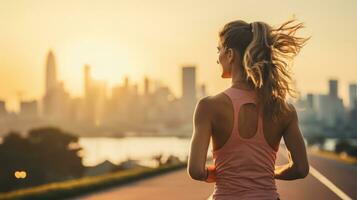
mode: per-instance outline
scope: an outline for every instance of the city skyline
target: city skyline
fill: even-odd
[[[89,64],[85,64],[82,71],[83,91],[83,96],[72,96],[65,87],[66,83],[59,78],[57,71],[61,69],[57,64],[57,58],[53,50],[49,50],[45,59],[45,65],[43,71],[43,82],[44,94],[39,98],[24,101],[20,100],[20,107],[17,113],[7,111],[5,107],[5,102],[0,99],[0,123],[7,124],[0,128],[0,135],[16,127],[17,130],[24,131],[31,127],[35,127],[39,125],[49,124],[54,125],[77,132],[82,135],[101,134],[109,136],[120,136],[125,134],[125,132],[135,130],[141,132],[145,129],[149,135],[153,131],[160,131],[166,134],[175,134],[190,133],[189,129],[192,122],[189,116],[192,116],[196,101],[206,95],[206,88],[204,84],[199,85],[196,81],[196,66],[181,66],[181,75],[182,97],[178,97],[174,95],[169,87],[146,75],[142,80],[144,91],[140,93],[138,90],[138,83],[132,81],[126,76],[123,83],[116,85],[112,87],[108,87],[106,81],[96,79],[92,73],[92,68]]]
[[[58,75],[59,70],[57,64],[57,59],[53,49],[49,49],[45,60],[45,75],[43,87],[44,88],[43,93],[38,97],[26,99],[27,98],[21,99],[21,95],[17,100],[18,108],[9,109],[7,105],[9,103],[5,101],[5,107],[8,112],[20,112],[21,104],[22,102],[29,103],[35,101],[44,103],[46,100],[46,96],[53,88],[57,87],[61,88],[61,92],[68,96],[67,98],[86,98],[87,94],[86,93],[88,86],[89,77],[95,78],[95,74],[91,73],[92,69],[91,65],[87,63],[82,66],[84,70],[83,77],[77,79],[83,80],[81,93],[76,95],[67,91],[72,91],[66,85],[65,81],[61,80]],[[185,92],[190,90],[189,86],[192,84],[196,85],[195,91],[190,91],[188,94],[196,96],[203,85],[206,95],[211,95],[206,92],[206,83],[197,83],[196,79],[197,79],[196,75],[197,67],[192,65],[181,65],[176,68],[182,69],[181,75],[183,75],[181,82],[184,84],[181,87],[181,95],[175,95],[176,98],[181,98],[185,99]],[[105,92],[107,96],[106,98],[112,97],[112,93],[111,90],[120,85],[128,85],[129,79],[140,95],[146,95],[149,89],[148,86],[149,77],[145,75],[138,80],[133,82],[130,76],[124,75],[118,83],[108,86],[106,80],[94,80],[101,84],[104,84]],[[345,92],[347,96],[341,95],[341,85],[338,79],[330,78],[332,79],[328,79],[328,86],[326,92],[342,99],[344,107],[350,107],[351,97],[350,93],[356,91],[356,82],[349,82],[346,88],[349,90]],[[315,93],[309,92],[301,94],[300,99],[307,98],[310,94],[319,95],[325,93],[323,92]],[[149,80],[158,84],[153,87],[159,87],[166,84],[159,80]],[[298,101],[299,97],[294,100]],[[188,80],[189,84],[185,84]],[[187,74],[186,79],[184,74]],[[5,99],[0,99],[2,102]],[[167,87],[171,90],[173,88]]]
[[[278,25],[294,16],[306,25],[306,29],[301,32],[300,36],[313,36],[294,61],[293,71],[297,84],[297,89],[303,93],[322,93],[327,91],[326,80],[334,78],[341,82],[339,91],[344,101],[348,105],[348,83],[357,81],[354,71],[356,65],[353,52],[357,52],[357,41],[354,35],[357,31],[357,26],[354,22],[356,15],[353,9],[357,3],[353,1],[346,1],[342,4],[337,1],[326,1],[322,5],[318,1],[300,2],[282,2],[278,1],[264,2],[256,1],[246,2],[242,1],[206,2],[204,7],[200,6],[202,2],[181,1],[177,2],[167,2],[158,0],[150,2],[93,1],[89,3],[84,1],[54,1],[50,2],[28,1],[0,1],[0,23],[4,28],[0,34],[0,41],[2,45],[0,52],[0,99],[7,100],[7,109],[14,110],[18,108],[18,95],[25,100],[37,99],[44,94],[42,77],[44,62],[43,58],[49,49],[53,49],[60,67],[58,74],[60,80],[64,81],[71,95],[83,96],[81,76],[83,64],[90,64],[93,68],[93,76],[97,79],[106,80],[110,87],[122,82],[125,76],[129,76],[131,80],[138,82],[146,75],[162,82],[170,87],[176,96],[180,96],[180,67],[184,65],[195,65],[197,69],[197,83],[207,83],[207,94],[218,93],[230,85],[230,79],[220,79],[220,66],[216,64],[216,56],[217,34],[224,24],[231,20],[242,19],[248,22],[257,21],[265,21],[272,25]]]

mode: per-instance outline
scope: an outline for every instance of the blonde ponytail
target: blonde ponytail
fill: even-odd
[[[220,33],[220,37],[223,37],[224,43],[227,47],[236,49],[242,54],[242,74],[246,81],[258,90],[259,99],[262,101],[265,113],[270,114],[273,120],[276,120],[280,114],[292,110],[286,101],[288,95],[294,97],[296,92],[292,87],[292,80],[289,63],[299,52],[309,38],[296,37],[295,34],[298,29],[303,28],[303,24],[299,23],[295,25],[290,25],[296,20],[289,20],[277,28],[273,28],[265,22],[254,22],[250,24],[240,20],[227,23]]]

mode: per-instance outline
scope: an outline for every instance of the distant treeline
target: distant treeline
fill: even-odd
[[[85,168],[82,164],[82,159],[78,153],[81,149],[78,143],[78,137],[72,134],[64,132],[57,128],[47,127],[45,128],[39,128],[30,130],[24,138],[19,132],[11,132],[6,135],[0,145],[0,192],[5,192],[17,189],[39,185],[47,183],[82,177]]]
[[[339,154],[340,153],[345,152],[350,156],[357,157],[357,146],[352,144],[352,142],[347,138],[338,138],[335,147],[334,152]],[[322,148],[327,138],[327,137],[322,134],[310,134],[307,136],[305,136],[306,141],[307,139],[308,146],[318,145],[321,149]]]

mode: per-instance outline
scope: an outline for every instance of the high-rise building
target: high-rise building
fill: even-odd
[[[327,125],[334,126],[339,123],[345,119],[345,112],[344,108],[343,101],[342,99],[338,97],[338,81],[336,80],[329,80],[329,94],[327,95],[318,95],[317,100],[316,108],[317,114],[317,118],[322,121],[326,123]]]
[[[150,90],[149,85],[150,87],[149,83],[150,84],[148,77],[145,77],[144,80],[144,95],[148,95],[150,93],[149,88]]]
[[[48,119],[53,119],[57,120],[66,118],[67,105],[69,97],[69,94],[65,91],[63,83],[58,81],[57,76],[57,71],[56,73],[57,68],[54,54],[52,50],[50,50],[47,56],[46,61],[45,72],[46,70],[45,77],[45,93],[43,99],[43,110],[42,114]]]
[[[307,108],[313,110],[314,108],[314,95],[312,93],[308,93],[307,96]]]
[[[182,70],[182,98],[185,104],[194,104],[196,100],[196,68],[193,66],[189,66],[187,67],[183,67]]]
[[[52,51],[53,50],[50,50],[47,56],[46,64],[45,85],[46,88],[45,89],[46,93],[48,93],[52,90],[57,86],[57,79],[56,64],[54,55]]]
[[[107,103],[107,85],[105,81],[101,81],[97,80],[96,82],[95,80],[92,86],[93,93],[94,113],[94,122],[96,126],[102,125],[104,116],[105,114],[105,107]]]
[[[196,91],[196,68],[193,66],[182,67],[182,98],[181,100],[183,108],[182,108],[184,119],[188,121],[187,122],[191,121],[192,114],[194,113],[195,105],[197,100]]]
[[[84,95],[87,99],[88,98],[90,94],[91,80],[90,73],[91,69],[90,71],[90,66],[86,64],[84,67],[84,72],[83,70],[84,76]]]
[[[336,97],[337,99],[338,95],[338,80],[334,79],[330,79],[332,80],[329,80],[329,95],[332,97]]]
[[[5,105],[5,101],[0,100],[0,116],[3,115],[5,115],[7,113]]]
[[[318,95],[317,106],[316,105],[317,111],[317,118],[323,122],[330,126],[334,126],[344,120],[344,116],[345,116],[344,112],[344,108],[342,100],[343,99],[331,97],[330,95]]]
[[[100,125],[104,116],[105,112],[105,105],[107,102],[107,86],[106,82],[103,81],[93,80],[91,76],[91,68],[89,65],[85,65],[83,73],[84,73],[84,91],[85,95],[84,102],[84,109],[82,119],[87,123],[91,125]]]
[[[349,99],[350,109],[352,109],[356,108],[356,104],[355,103],[357,99],[357,85],[355,83],[351,83],[349,86]]]
[[[129,90],[129,78],[127,75],[124,79],[124,86],[125,90]]]
[[[206,91],[206,85],[205,84],[201,84],[199,90],[199,97],[197,98],[202,98],[206,96],[207,96]]]
[[[95,124],[95,96],[93,88],[93,82],[91,78],[91,70],[90,66],[86,64],[84,67],[83,75],[84,77],[84,97],[85,95],[84,102],[84,107],[85,109],[83,113],[83,118],[85,122],[91,124],[91,125]]]

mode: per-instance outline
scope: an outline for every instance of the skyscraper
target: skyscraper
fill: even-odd
[[[314,108],[314,95],[312,93],[308,93],[307,96],[307,108],[311,110],[315,109]]]
[[[84,91],[85,97],[84,106],[85,110],[83,112],[84,116],[82,116],[85,122],[86,122],[91,125],[98,125],[102,123],[102,120],[104,115],[106,100],[106,94],[107,86],[106,82],[102,81],[94,80],[91,76],[91,68],[89,65],[85,65],[84,68],[83,72],[84,78]]]
[[[148,77],[145,77],[144,80],[144,95],[148,95],[150,91],[149,90],[149,85],[150,87],[149,82],[150,84]]]
[[[184,111],[186,116],[191,116],[193,113],[197,98],[196,95],[196,68],[193,66],[182,67],[182,103],[184,107]]]
[[[0,100],[0,116],[3,115],[5,115],[7,113],[6,110],[5,105],[5,101]]]
[[[195,102],[196,98],[196,68],[193,66],[189,66],[187,67],[183,67],[182,70],[182,97],[185,102]]]
[[[91,76],[90,78],[90,67],[89,65],[85,65],[84,68],[84,72],[83,70],[84,76],[84,94],[85,98],[88,98],[90,94]]]
[[[345,116],[344,106],[343,103],[342,99],[338,97],[338,81],[336,80],[329,80],[329,94],[327,95],[318,95],[317,98],[316,110],[317,112],[317,118],[322,121],[326,123],[327,125],[334,126],[344,120]]]
[[[332,79],[330,79],[329,82],[329,95],[332,97],[336,97],[337,99],[338,95],[338,80]]]
[[[351,83],[350,85],[349,83],[349,97],[350,109],[352,109],[356,108],[355,101],[356,103],[357,97],[357,85],[355,83]]]
[[[43,110],[42,114],[48,119],[60,120],[65,119],[67,110],[67,106],[69,95],[65,90],[63,82],[59,82],[57,78],[57,74],[56,70],[57,70],[54,53],[50,50],[48,54],[46,59],[45,74],[45,93],[43,99]]]
[[[45,87],[46,94],[47,93],[51,90],[55,88],[57,84],[57,79],[56,64],[54,55],[52,51],[53,50],[50,50],[47,56],[46,64]]]
[[[85,105],[85,109],[83,113],[84,115],[83,117],[85,121],[86,122],[93,125],[95,122],[95,96],[94,92],[93,87],[91,76],[91,69],[89,65],[87,63],[84,67],[83,73],[84,79],[84,87]]]
[[[49,50],[48,54],[47,55],[45,69],[45,92],[43,100],[43,115],[47,117],[53,117],[53,116],[56,112],[56,107],[58,107],[58,99],[56,94],[56,90],[58,86],[57,80],[57,76],[56,67],[55,57],[52,50]]]

